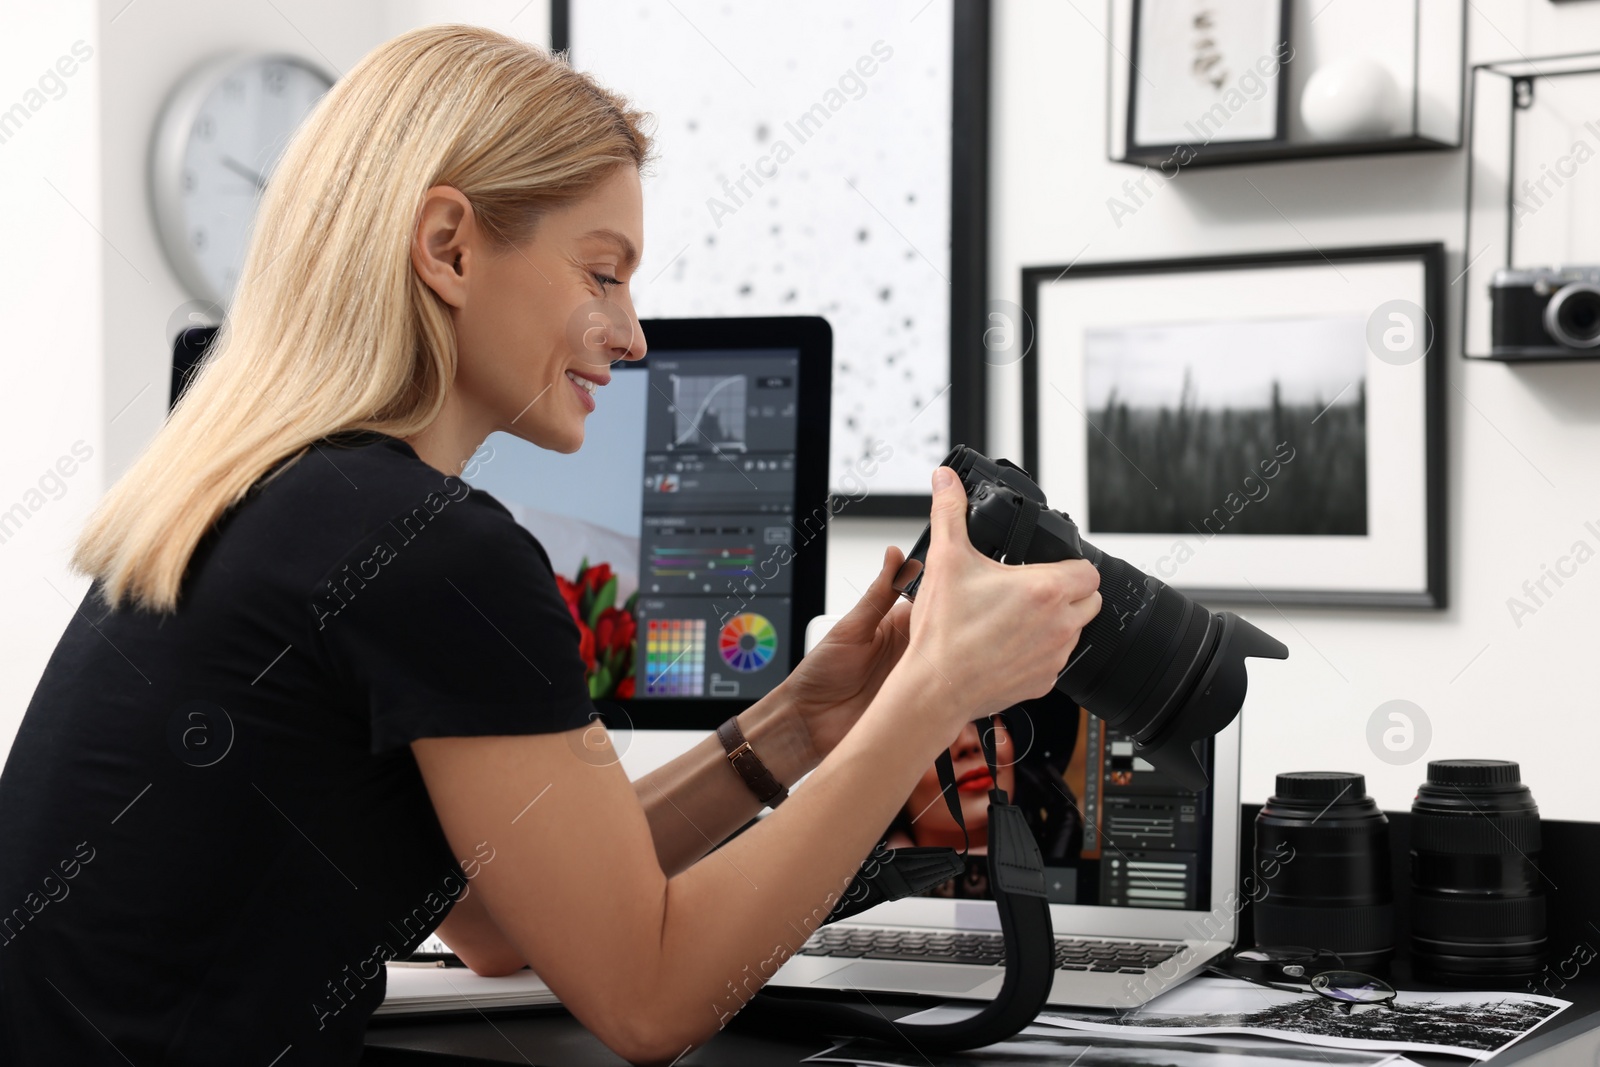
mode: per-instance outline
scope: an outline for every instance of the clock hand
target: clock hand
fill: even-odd
[[[225,156],[221,161],[223,165],[253,183],[258,190],[265,188],[266,181],[261,175],[233,159]]]

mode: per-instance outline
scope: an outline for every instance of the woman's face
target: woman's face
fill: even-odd
[[[643,250],[642,197],[638,169],[624,164],[588,197],[542,217],[531,237],[518,246],[499,250],[481,237],[467,248],[475,253],[470,279],[453,310],[460,360],[454,388],[460,402],[488,432],[501,430],[547,449],[570,454],[582,446],[587,415],[605,402],[611,362],[643,358],[647,345],[633,308],[629,284]],[[594,393],[572,380],[575,376],[594,384]]]
[[[949,749],[963,820],[976,846],[986,841],[988,798],[991,781],[981,748],[978,727],[970,721]],[[907,814],[914,819],[911,830],[913,839],[921,842],[936,834],[942,837],[953,835],[958,841],[962,832],[951,816],[941,791],[936,768],[930,767],[914,789],[906,807]],[[994,738],[999,786],[1013,801],[1015,748],[1002,720],[994,718]]]

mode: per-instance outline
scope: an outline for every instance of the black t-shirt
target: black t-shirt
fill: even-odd
[[[548,733],[586,725],[593,715],[577,633],[542,546],[494,498],[425,464],[404,441],[366,432],[326,440],[263,479],[207,533],[189,564],[176,614],[105,609],[93,587],[63,633],[31,701],[0,778],[0,1064],[355,1064],[367,1019],[385,995],[385,960],[406,954],[437,926],[484,862],[493,862],[493,840],[452,855],[407,743],[418,737]]]

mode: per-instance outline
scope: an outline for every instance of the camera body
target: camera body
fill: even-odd
[[[967,537],[978,551],[1005,564],[1025,564],[1084,558],[1100,571],[1101,611],[1083,630],[1050,695],[1086,710],[1133,737],[1136,753],[1186,787],[1197,791],[1209,784],[1199,746],[1235,719],[1247,689],[1244,657],[1288,658],[1287,647],[1231,612],[1213,613],[1164,583],[1086,541],[1069,515],[1046,506],[1045,496],[1026,471],[1006,460],[993,460],[958,444],[941,464],[955,470],[967,493]],[[925,529],[895,578],[894,589],[913,601],[921,583],[932,527]]]
[[[1491,311],[1491,358],[1514,359],[1600,358],[1600,267],[1573,266],[1560,268],[1506,269],[1496,270],[1490,283]]]

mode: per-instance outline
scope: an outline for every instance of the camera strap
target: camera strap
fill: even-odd
[[[987,841],[987,861],[991,894],[998,910],[1004,947],[1005,974],[998,998],[964,1018],[936,1024],[906,1024],[893,1021],[869,1003],[870,1010],[847,1005],[776,997],[770,990],[756,995],[744,1010],[756,1025],[780,1032],[867,1037],[920,1052],[968,1050],[1010,1038],[1032,1022],[1045,1004],[1054,980],[1054,942],[1040,851],[1023,814],[1000,788],[992,720],[977,720],[984,758],[990,774]],[[891,881],[885,873],[893,863],[876,863],[874,873],[858,875],[851,888],[864,881],[871,885],[855,897],[877,903],[928,888],[898,875]],[[934,763],[949,811],[969,844],[948,748]],[[953,849],[899,850],[922,854],[941,852],[963,869]],[[862,910],[862,906],[831,912],[825,923]],[[941,869],[923,865],[924,874]]]
[[[1002,562],[1020,564],[1026,559],[1028,548],[1032,540],[1043,507],[1038,502],[1018,493],[1018,505],[1012,516],[1006,536],[1002,557]]]

